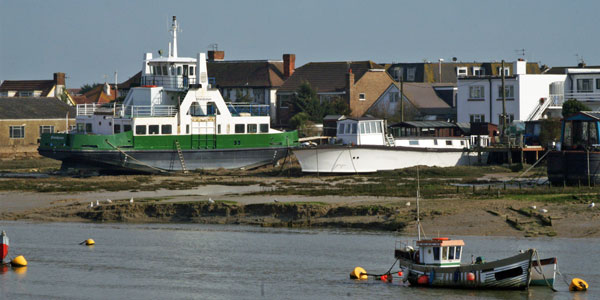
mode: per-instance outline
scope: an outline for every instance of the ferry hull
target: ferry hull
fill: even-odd
[[[182,171],[182,164],[177,151],[167,150],[133,150],[129,151],[107,150],[103,151],[95,150],[40,150],[39,153],[43,156],[63,161],[62,170],[80,169],[110,172],[142,172],[157,173],[163,171]],[[182,150],[183,160],[186,170],[199,170],[252,168],[274,163],[288,155],[288,147],[275,148],[227,149],[191,150]]]
[[[441,267],[417,264],[403,258],[399,258],[400,267],[408,272],[408,281],[415,286],[421,286],[470,289],[527,289],[529,285],[533,250],[529,250],[525,252],[505,259],[481,264],[464,265],[457,267]],[[419,283],[419,277],[426,275],[428,280],[426,284]],[[473,280],[468,280],[470,273],[474,276]]]
[[[323,146],[325,147],[305,148],[294,149],[293,151],[299,162],[303,172],[336,173],[367,173],[388,170],[392,170],[422,165],[429,166],[446,167],[477,164],[478,160],[476,153],[468,152],[461,149],[443,149],[400,147],[370,146]],[[483,157],[481,161],[485,161]]]

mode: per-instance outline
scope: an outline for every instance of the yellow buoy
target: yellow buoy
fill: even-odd
[[[88,239],[85,241],[85,245],[89,246],[94,245],[95,245],[95,241],[92,239]]]
[[[366,270],[361,267],[356,267],[350,274],[350,278],[352,279],[363,280],[367,280],[368,278]]]
[[[27,260],[21,255],[16,257],[11,261],[11,265],[14,267],[23,267],[28,265]]]
[[[583,280],[579,278],[573,278],[570,285],[569,286],[569,290],[572,291],[586,291],[588,288],[588,284]]]

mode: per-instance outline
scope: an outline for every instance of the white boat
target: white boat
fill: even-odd
[[[532,262],[531,281],[530,285],[537,286],[544,286],[548,285],[553,286],[555,280],[557,268],[557,260],[556,256],[551,258],[541,259],[538,263],[537,259]]]
[[[304,147],[293,150],[301,166],[303,172],[332,173],[367,173],[388,170],[392,170],[422,165],[426,166],[447,167],[465,165],[473,165],[478,163],[478,153],[470,150],[470,137],[393,137],[385,133],[385,122],[381,119],[366,117],[359,118],[348,118],[338,121],[336,138],[332,144]],[[485,157],[480,160],[485,161]]]

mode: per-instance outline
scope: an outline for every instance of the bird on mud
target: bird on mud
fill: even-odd
[[[536,206],[534,205],[530,207],[531,209],[535,210],[536,208]]]
[[[275,204],[276,203],[280,203],[279,202],[277,199],[274,199]]]
[[[540,209],[540,212],[542,213],[546,213],[549,211],[546,209]]]
[[[134,202],[134,200],[132,196],[129,201],[130,204],[133,204]]]
[[[595,207],[595,203],[593,202],[589,204],[588,207],[589,208],[594,208]]]
[[[99,206],[100,205],[98,200],[96,200],[96,206]]]
[[[210,198],[209,197],[208,202],[212,204],[216,202]]]
[[[112,200],[110,199],[106,199],[107,204],[108,203],[112,203]]]
[[[410,202],[406,202],[406,206],[408,207],[412,204]]]
[[[94,207],[94,206],[93,202],[90,202],[90,205],[87,207],[92,208]]]

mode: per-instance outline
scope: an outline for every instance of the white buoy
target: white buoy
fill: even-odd
[[[590,208],[594,208],[595,207],[595,203],[593,202],[587,206]]]
[[[129,201],[131,204],[134,203],[134,200],[132,196]]]
[[[106,199],[107,204],[108,203],[112,203],[112,200],[110,199]]]
[[[210,198],[209,197],[208,202],[212,204],[216,202]]]

